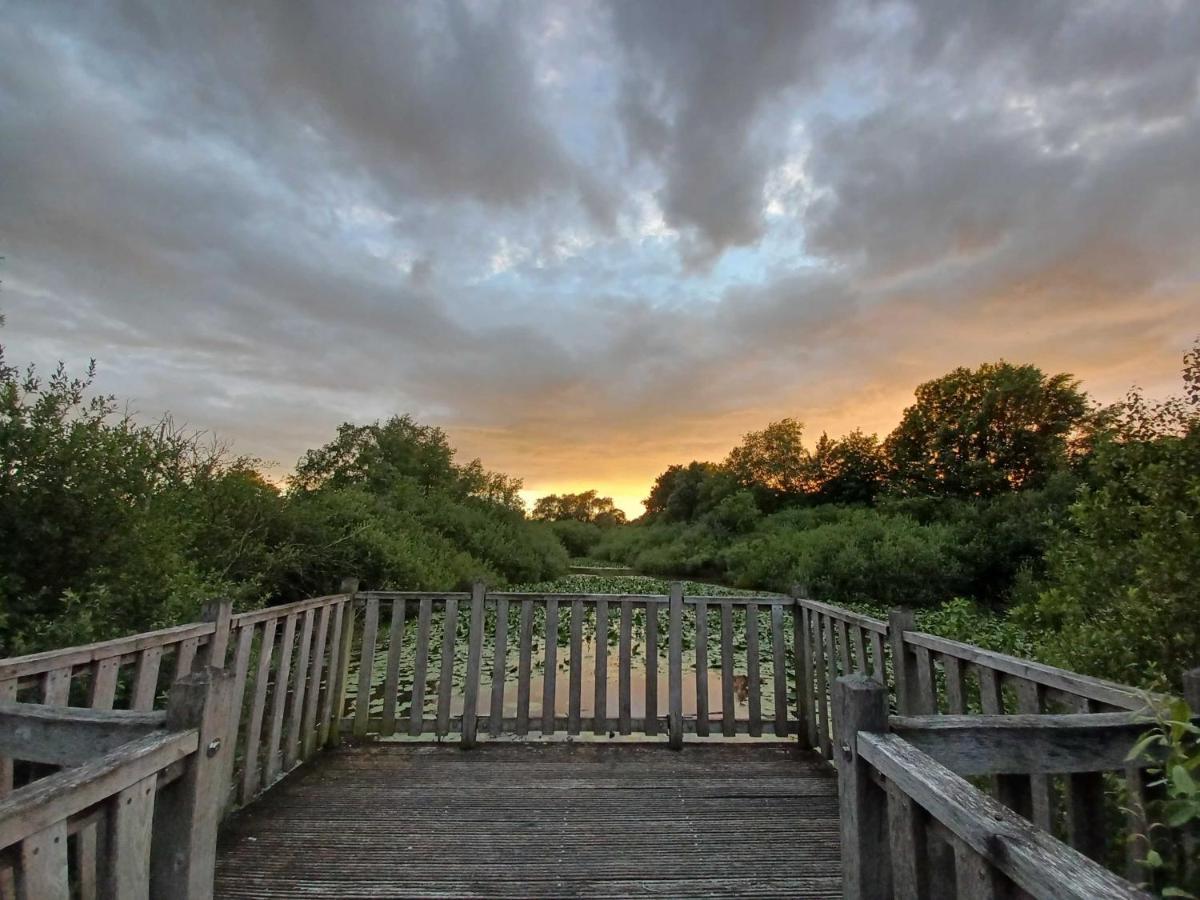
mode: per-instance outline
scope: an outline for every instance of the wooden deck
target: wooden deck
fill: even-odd
[[[748,742],[670,750],[665,746],[597,743],[487,744],[466,752],[455,746],[383,743],[342,748],[314,760],[225,824],[218,857],[217,898],[502,896],[683,897],[744,896],[841,897],[836,781],[831,769],[817,757],[785,744]]]

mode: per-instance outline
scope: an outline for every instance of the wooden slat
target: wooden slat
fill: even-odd
[[[936,713],[939,709],[937,698],[937,687],[932,658],[930,651],[923,647],[918,646],[913,649],[916,662],[917,682],[921,705],[918,712],[929,714]]]
[[[43,674],[41,688],[41,702],[46,705],[55,706],[67,706],[69,701],[72,672],[71,668],[64,668],[47,671]]]
[[[179,642],[176,646],[173,681],[178,681],[192,671],[196,658],[199,645],[199,638],[189,638]]]
[[[332,733],[332,722],[335,716],[341,716],[340,701],[338,688],[339,674],[345,667],[341,659],[343,623],[345,611],[351,601],[345,601],[336,604],[333,608],[331,628],[328,639],[329,643],[329,662],[321,704],[316,745],[324,746],[330,738]]]
[[[1042,775],[1032,775],[1030,779],[1033,821],[1040,828],[1048,832],[1052,829],[1053,808],[1049,778]],[[1033,682],[1014,678],[1019,712],[1027,714],[1037,714],[1042,712],[1041,687]]]
[[[1005,896],[1004,881],[1000,873],[982,856],[965,843],[957,840],[953,843],[956,883],[956,895],[959,900],[998,900]]]
[[[75,835],[74,848],[74,870],[76,874],[77,894],[79,900],[97,900],[99,893],[99,845],[98,822],[83,823]]]
[[[337,665],[331,667],[332,681],[332,717],[326,742],[329,746],[335,745],[340,741],[343,727],[343,718],[346,707],[350,666],[355,628],[357,579],[348,576],[342,583],[347,599],[339,604],[342,616],[336,639],[337,643]]]
[[[820,748],[818,708],[821,701],[817,694],[814,683],[815,671],[821,667],[818,662],[820,642],[819,637],[814,640],[813,629],[815,616],[806,606],[799,606],[797,610],[800,616],[800,640],[802,652],[803,692],[805,707],[802,725],[807,731],[809,748]]]
[[[113,708],[120,665],[120,658],[110,658],[97,661],[92,665],[88,704],[90,708],[104,710]]]
[[[847,623],[839,617],[835,619],[836,624],[841,665],[841,674],[848,675],[852,673],[853,669]]]
[[[584,610],[583,601],[575,600],[571,605],[569,662],[570,670],[569,717],[568,732],[573,735],[578,735],[581,731],[582,669],[582,637]]]
[[[786,737],[788,733],[787,722],[788,716],[786,658],[783,621],[784,608],[780,606],[772,606],[770,610],[773,677],[775,735]]]
[[[13,790],[13,758],[0,753],[0,801]],[[17,678],[0,681],[0,703],[15,701],[17,694]]]
[[[695,652],[696,662],[695,666],[696,684],[696,732],[698,736],[707,737],[710,733],[708,688],[709,684],[708,659],[708,629],[707,624],[708,604],[700,601],[695,607]]]
[[[501,597],[496,604],[496,616],[490,710],[489,734],[494,737],[501,735],[504,710],[504,697],[507,672],[507,641],[509,610],[509,600]]]
[[[1151,848],[1143,837],[1149,833],[1150,821],[1149,817],[1147,777],[1145,771],[1134,767],[1127,767],[1124,778],[1126,795],[1125,810],[1125,833],[1127,837],[1125,852],[1125,865],[1126,877],[1132,881],[1138,881],[1145,877],[1145,870],[1141,862]]]
[[[888,834],[892,867],[893,893],[895,900],[923,900],[930,896],[928,860],[926,841],[925,813],[907,794],[893,783],[889,781],[886,786],[888,801]]]
[[[388,736],[395,734],[401,660],[404,640],[407,602],[402,600],[394,600],[391,605],[388,651],[385,672],[381,735]]]
[[[309,609],[304,612],[304,616],[298,650],[298,656],[293,671],[293,687],[288,722],[287,734],[283,749],[283,768],[289,771],[296,763],[300,756],[305,699],[308,688],[309,665],[315,618],[315,609]]]
[[[854,658],[854,671],[859,674],[867,674],[866,654],[864,636],[864,629],[856,625],[850,627],[853,644]]]
[[[379,601],[375,598],[367,598],[363,626],[363,633],[360,648],[358,680],[356,696],[353,733],[359,737],[365,736],[368,720],[374,670],[374,661],[378,632],[379,610]]]
[[[61,707],[27,703],[0,703],[0,753],[32,762],[64,766],[77,766],[134,738],[162,728],[165,722],[165,714],[161,712],[140,712],[125,710],[94,710],[83,707]]]
[[[1103,775],[1097,771],[1067,775],[1065,781],[1065,798],[1067,842],[1086,856],[1099,862],[1104,862],[1107,830],[1104,812],[1105,808],[1105,796]]]
[[[760,673],[758,606],[753,603],[747,603],[746,610],[747,667],[749,714],[748,734],[757,737],[762,735],[761,692]]]
[[[253,626],[240,626],[236,628],[237,640],[233,664],[234,670],[234,683],[229,720],[229,730],[225,739],[230,747],[237,748],[239,737],[243,734],[244,702],[255,630]],[[232,807],[236,800],[240,775],[231,779],[225,805],[226,810]]]
[[[331,615],[331,605],[323,605],[319,609],[316,631],[315,643],[311,657],[308,688],[303,719],[301,741],[301,757],[308,758],[312,753],[316,743],[318,726],[317,721],[322,675],[324,670]],[[240,691],[235,692],[240,698]]]
[[[463,694],[462,734],[461,744],[466,750],[476,745],[478,707],[478,696],[482,658],[482,646],[486,622],[484,606],[486,589],[482,582],[477,582],[473,585],[471,600],[468,639],[468,653]]]
[[[986,715],[1000,715],[1004,714],[1003,696],[999,676],[995,671],[984,666],[976,666],[975,670],[979,681],[982,711]]]
[[[668,622],[668,733],[670,745],[675,749],[681,749],[683,742],[682,658],[683,606],[683,585],[679,582],[673,582],[670,587]]]
[[[838,667],[835,643],[834,620],[825,614],[818,619],[818,627],[823,630],[825,642],[825,664],[824,681],[819,680],[818,685],[822,707],[822,739],[821,746],[826,757],[832,759],[832,691],[838,677]]]
[[[608,638],[608,601],[599,598],[596,603],[596,627],[594,685],[594,702],[593,733],[600,735],[607,732]]]
[[[163,651],[161,646],[153,646],[140,651],[136,661],[131,699],[131,708],[140,711],[148,711],[154,708],[160,667]]]
[[[264,757],[264,781],[268,786],[274,781],[281,769],[282,759],[280,750],[296,634],[297,615],[293,613],[287,616],[279,649],[279,658],[272,695],[270,721]]]
[[[107,875],[104,896],[132,900],[149,897],[151,840],[157,779],[157,774],[147,777],[118,793],[114,798],[108,840],[111,855],[106,867]]]
[[[953,715],[962,714],[966,712],[964,677],[961,662],[955,657],[943,656],[942,659],[946,682],[946,688],[947,706],[949,713]]]
[[[821,755],[829,760],[833,759],[832,740],[830,733],[829,710],[832,705],[829,701],[829,688],[833,683],[828,681],[829,671],[829,659],[833,659],[833,631],[829,627],[828,619],[820,613],[815,613],[810,616],[812,620],[812,663],[816,671],[816,703],[817,745],[821,750]]]
[[[261,735],[277,625],[277,620],[271,619],[264,623],[255,676],[254,691],[247,726],[241,789],[241,801],[244,805],[256,794],[260,779]]]
[[[432,599],[424,598],[419,601],[418,624],[414,657],[414,675],[408,732],[410,736],[418,736],[422,734],[424,715],[432,608]]]
[[[623,735],[631,735],[631,685],[632,653],[632,629],[633,607],[632,601],[621,601],[619,629],[619,654],[618,658],[619,670],[618,686],[619,702],[618,714],[619,722],[619,733]]]
[[[546,736],[555,732],[555,701],[557,666],[558,626],[558,600],[551,598],[546,600],[542,708],[542,726],[541,733]]]
[[[658,733],[658,607],[657,603],[645,603],[645,711],[646,735],[654,735]]]
[[[519,736],[527,735],[529,728],[530,700],[530,689],[532,661],[533,611],[533,601],[528,599],[522,601],[519,620],[518,694],[517,703],[517,720],[516,731]]]
[[[436,734],[443,737],[449,734],[450,709],[453,692],[453,678],[457,636],[458,600],[454,598],[446,599],[444,611],[438,686],[438,697]]]
[[[18,892],[22,900],[71,900],[68,875],[68,843],[66,822],[62,821],[21,841],[21,858],[18,876]]]
[[[883,636],[876,632],[870,632],[870,638],[872,657],[872,676],[882,682],[886,682],[886,663]]]
[[[720,607],[721,629],[722,704],[722,735],[730,738],[736,734],[736,726],[734,696],[734,681],[733,626],[732,607],[726,603]]]

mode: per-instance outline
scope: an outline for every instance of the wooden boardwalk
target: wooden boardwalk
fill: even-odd
[[[779,743],[740,742],[720,745],[690,745],[678,753],[664,746],[596,743],[486,744],[466,753],[455,746],[384,743],[341,748],[312,761],[225,824],[218,857],[217,898],[502,896],[509,897],[744,896],[841,897],[836,779],[831,769],[816,756]]]

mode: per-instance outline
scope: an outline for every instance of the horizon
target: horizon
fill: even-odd
[[[446,431],[459,456],[524,480],[527,505],[541,495],[595,489],[635,518],[654,478],[670,464],[722,459],[744,434],[787,416],[803,421],[809,446],[821,433],[890,432],[920,382],[1001,358],[1075,376],[1094,401],[1112,403],[1137,384],[1153,397],[1178,394],[1180,359],[1200,330],[1200,6],[1164,0],[1129,6],[1056,4],[1004,8],[905,2],[521,5],[483,3],[342,9],[298,4],[226,9],[186,3],[112,8],[17,2],[0,26],[0,338],[13,362],[81,369],[97,358],[97,387],[151,418],[168,413],[288,472],[304,450],[326,443],[343,420],[361,424],[403,412]]]

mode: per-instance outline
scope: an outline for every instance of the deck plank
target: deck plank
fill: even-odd
[[[839,897],[841,892],[836,787],[833,772],[814,755],[785,743],[691,746],[674,753],[663,744],[546,743],[485,743],[467,754],[452,746],[381,743],[333,750],[300,769],[224,826],[218,862],[216,897],[233,899],[304,896],[379,897],[496,896],[683,897],[746,896]]]

